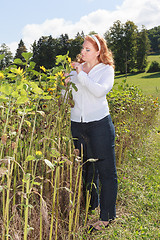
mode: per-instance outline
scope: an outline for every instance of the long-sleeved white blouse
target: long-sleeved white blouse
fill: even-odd
[[[112,89],[114,82],[114,70],[112,66],[103,64],[104,63],[98,63],[100,64],[96,65],[92,68],[88,74],[81,70],[79,74],[78,75],[76,71],[71,72],[71,81],[75,84],[79,91],[75,91],[74,88],[72,92],[73,96],[73,99],[75,103],[74,107],[71,110],[71,120],[77,122],[89,122],[99,120],[103,118],[108,115],[109,115],[109,110],[108,103],[106,98],[106,94]]]

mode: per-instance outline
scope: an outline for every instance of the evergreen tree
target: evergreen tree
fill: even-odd
[[[76,60],[77,55],[80,53],[82,47],[84,36],[79,34],[80,33],[78,33],[75,38],[76,39],[73,39],[69,40],[69,55],[73,61]]]
[[[37,44],[36,41],[35,41],[32,46],[33,52],[33,59],[32,59],[36,64],[36,70],[40,71],[39,70],[40,66],[44,66],[46,69],[50,69],[51,68],[55,65],[55,61],[56,57],[58,54],[57,48],[58,44],[58,40],[56,39],[54,39],[50,36],[43,36],[38,40]]]
[[[18,43],[18,49],[17,47],[16,53],[14,59],[18,58],[22,60],[24,63],[25,60],[22,55],[23,52],[27,52],[27,49],[23,41],[22,40],[21,38],[19,45]]]
[[[82,36],[83,34],[82,32],[82,35],[78,34],[76,35],[78,36],[74,39],[69,39],[68,35],[67,34],[63,35],[63,33],[59,38],[55,38],[55,39],[50,36],[44,36],[39,39],[38,42],[35,41],[32,46],[33,52],[33,59],[32,59],[36,64],[36,70],[40,71],[39,70],[40,66],[44,66],[47,69],[49,69],[55,66],[56,56],[59,55],[65,55],[69,50],[69,55],[74,61],[78,53],[80,52],[83,40]]]
[[[58,55],[63,55],[67,54],[67,53],[69,50],[69,38],[68,34],[63,35],[62,33],[58,39],[58,47],[57,52],[58,50]]]

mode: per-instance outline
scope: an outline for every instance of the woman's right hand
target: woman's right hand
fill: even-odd
[[[81,70],[82,72],[82,64],[77,62],[73,62],[72,65],[73,67],[76,71],[78,74]]]

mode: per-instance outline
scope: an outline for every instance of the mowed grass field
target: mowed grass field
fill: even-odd
[[[142,91],[145,94],[153,97],[154,98],[160,98],[160,72],[152,73],[147,73],[147,71],[152,61],[156,61],[160,63],[160,55],[151,55],[149,56],[148,57],[148,65],[146,69],[146,72],[142,73],[131,73],[127,75],[127,83],[130,85],[135,85],[139,87]],[[123,75],[116,75],[115,78],[115,89],[118,84],[121,84],[122,80],[123,80],[126,78],[125,74]]]

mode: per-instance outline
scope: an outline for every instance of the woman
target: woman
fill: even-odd
[[[110,116],[108,104],[106,98],[106,94],[112,89],[114,81],[114,65],[112,55],[108,48],[104,39],[96,34],[90,36],[86,36],[84,40],[83,47],[81,51],[79,62],[74,62],[73,67],[77,70],[72,72],[71,81],[76,84],[78,91],[73,90],[73,99],[75,103],[74,107],[71,110],[71,129],[74,140],[75,148],[81,150],[81,146],[83,146],[83,161],[85,162],[83,172],[84,185],[91,193],[91,209],[95,209],[99,203],[98,180],[100,183],[100,220],[92,225],[92,229],[96,230],[100,230],[104,227],[107,227],[111,220],[115,219],[116,215],[117,180],[114,145],[115,135],[114,127]],[[87,160],[87,159],[97,159],[93,162]]]

